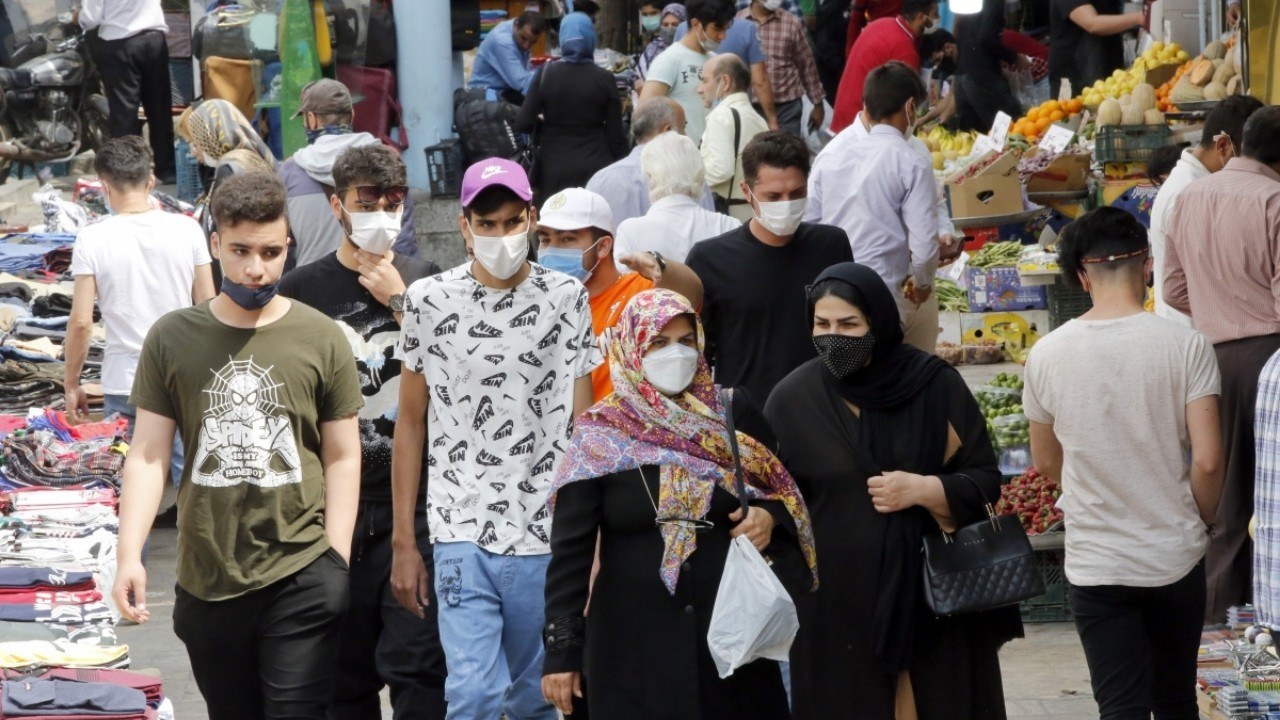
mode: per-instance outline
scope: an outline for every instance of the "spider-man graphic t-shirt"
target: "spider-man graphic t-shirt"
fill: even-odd
[[[313,309],[295,301],[282,319],[255,329],[232,328],[216,319],[206,304],[168,314],[154,325],[144,343],[130,402],[136,407],[176,420],[185,448],[185,467],[178,502],[179,539],[177,581],[183,589],[202,600],[223,600],[260,588],[300,571],[329,548],[324,529],[325,486],[320,454],[320,424],[356,415],[363,402],[350,344],[332,320]]]

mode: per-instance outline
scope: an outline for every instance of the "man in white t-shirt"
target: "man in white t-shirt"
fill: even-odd
[[[1163,298],[1163,266],[1166,250],[1166,237],[1178,196],[1194,181],[1220,171],[1241,146],[1244,123],[1253,112],[1263,107],[1261,101],[1245,94],[1226,99],[1213,109],[1206,118],[1201,140],[1197,145],[1184,149],[1168,179],[1161,185],[1152,207],[1150,226],[1150,237],[1155,267],[1153,292],[1156,314],[1178,322],[1187,327],[1194,327],[1191,317],[1169,306]]]
[[[1223,458],[1218,416],[1219,376],[1215,350],[1201,333],[1143,311],[1146,278],[1152,270],[1146,229],[1126,211],[1103,207],[1068,225],[1057,243],[1064,276],[1090,293],[1094,308],[1039,340],[1027,359],[1023,406],[1030,421],[1033,459],[1040,473],[1062,484],[1059,505],[1067,522],[1065,572],[1070,585],[1070,603],[1090,670],[1093,691],[1102,717],[1196,717],[1194,685],[1206,592],[1203,558],[1222,488]]]
[[[716,52],[734,20],[735,8],[731,0],[689,0],[685,5],[689,33],[658,55],[650,64],[641,93],[641,99],[668,96],[680,104],[686,115],[686,135],[696,144],[700,143],[705,124],[706,109],[698,92],[702,69],[710,56]]]
[[[72,422],[88,421],[88,401],[79,381],[91,340],[95,298],[106,326],[107,340],[102,371],[105,416],[117,412],[129,420],[131,431],[136,412],[128,402],[143,341],[151,326],[164,314],[206,301],[214,295],[209,253],[200,224],[188,217],[152,208],[149,192],[154,185],[151,150],[140,136],[126,136],[109,140],[95,155],[95,166],[111,216],[78,232],[70,269],[75,278],[74,295],[64,351],[66,410]],[[183,455],[176,437],[171,479],[176,484],[181,476]]]

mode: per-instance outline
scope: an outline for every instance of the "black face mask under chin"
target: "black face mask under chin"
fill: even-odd
[[[876,342],[873,334],[869,332],[862,336],[853,336],[830,334],[813,336],[813,341],[819,355],[830,372],[838,379],[843,379],[868,365],[872,358]]]
[[[263,286],[257,289],[251,289],[229,280],[225,275],[222,280],[221,291],[224,294],[236,304],[247,311],[259,310],[267,305],[277,294],[279,287],[278,282]]]

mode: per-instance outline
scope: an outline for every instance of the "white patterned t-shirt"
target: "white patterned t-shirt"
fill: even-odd
[[[549,553],[550,518],[544,501],[572,429],[575,380],[591,373],[604,360],[594,341],[587,291],[578,280],[532,263],[530,275],[514,289],[494,290],[476,281],[468,263],[438,275],[420,280],[409,287],[401,334],[401,348],[406,368],[424,375],[429,391],[427,426],[427,493],[430,537],[433,542],[469,541],[494,554],[532,555]]]

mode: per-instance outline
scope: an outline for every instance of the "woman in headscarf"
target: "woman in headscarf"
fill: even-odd
[[[535,188],[535,204],[541,206],[542,200],[568,187],[584,187],[595,172],[626,155],[628,150],[622,123],[619,89],[612,74],[594,64],[596,41],[595,31],[587,14],[576,12],[563,17],[560,27],[561,60],[544,66],[534,75],[514,127],[518,132],[530,133],[536,142],[534,167],[530,179]]]
[[[683,3],[670,3],[662,9],[659,29],[653,38],[638,57],[636,69],[637,80],[635,90],[638,95],[642,88],[651,62],[664,50],[673,44],[679,26],[686,22],[687,16]]]
[[[721,681],[708,651],[707,632],[731,538],[743,534],[772,561],[774,570],[793,594],[816,586],[816,562],[808,515],[795,484],[774,454],[744,431],[736,433],[750,507],[744,520],[739,505],[725,413],[703,354],[703,332],[689,301],[673,291],[657,289],[637,294],[625,308],[608,344],[614,393],[579,417],[549,498],[553,519],[546,597],[544,694],[563,711],[570,711],[575,689],[585,690],[590,715],[615,720],[666,718],[728,720],[788,718],[787,702],[777,663],[757,659]],[[750,424],[744,394],[734,393],[734,420],[738,428]],[[590,584],[598,536],[600,572]],[[590,613],[583,617],[590,594]]]
[[[855,263],[842,263],[824,270],[809,291],[809,320],[818,357],[795,369],[772,391],[764,413],[778,436],[779,451],[807,501],[824,570],[822,588],[797,600],[801,628],[791,652],[793,716],[800,720],[855,716],[869,720],[917,717],[921,720],[1001,720],[1006,717],[997,651],[1005,641],[1023,634],[1017,606],[968,616],[934,617],[923,599],[923,536],[984,520],[986,503],[996,503],[1002,479],[981,412],[959,373],[938,358],[904,344],[898,309],[889,288],[872,269]]]
[[[239,173],[263,170],[275,173],[277,161],[269,147],[239,109],[229,101],[221,99],[209,99],[184,111],[178,121],[178,135],[189,143],[192,155],[201,165],[201,179],[205,190],[196,202],[196,216],[208,238],[217,228],[209,208],[218,184],[227,177]],[[216,259],[213,264],[215,284],[221,282],[220,265]]]

